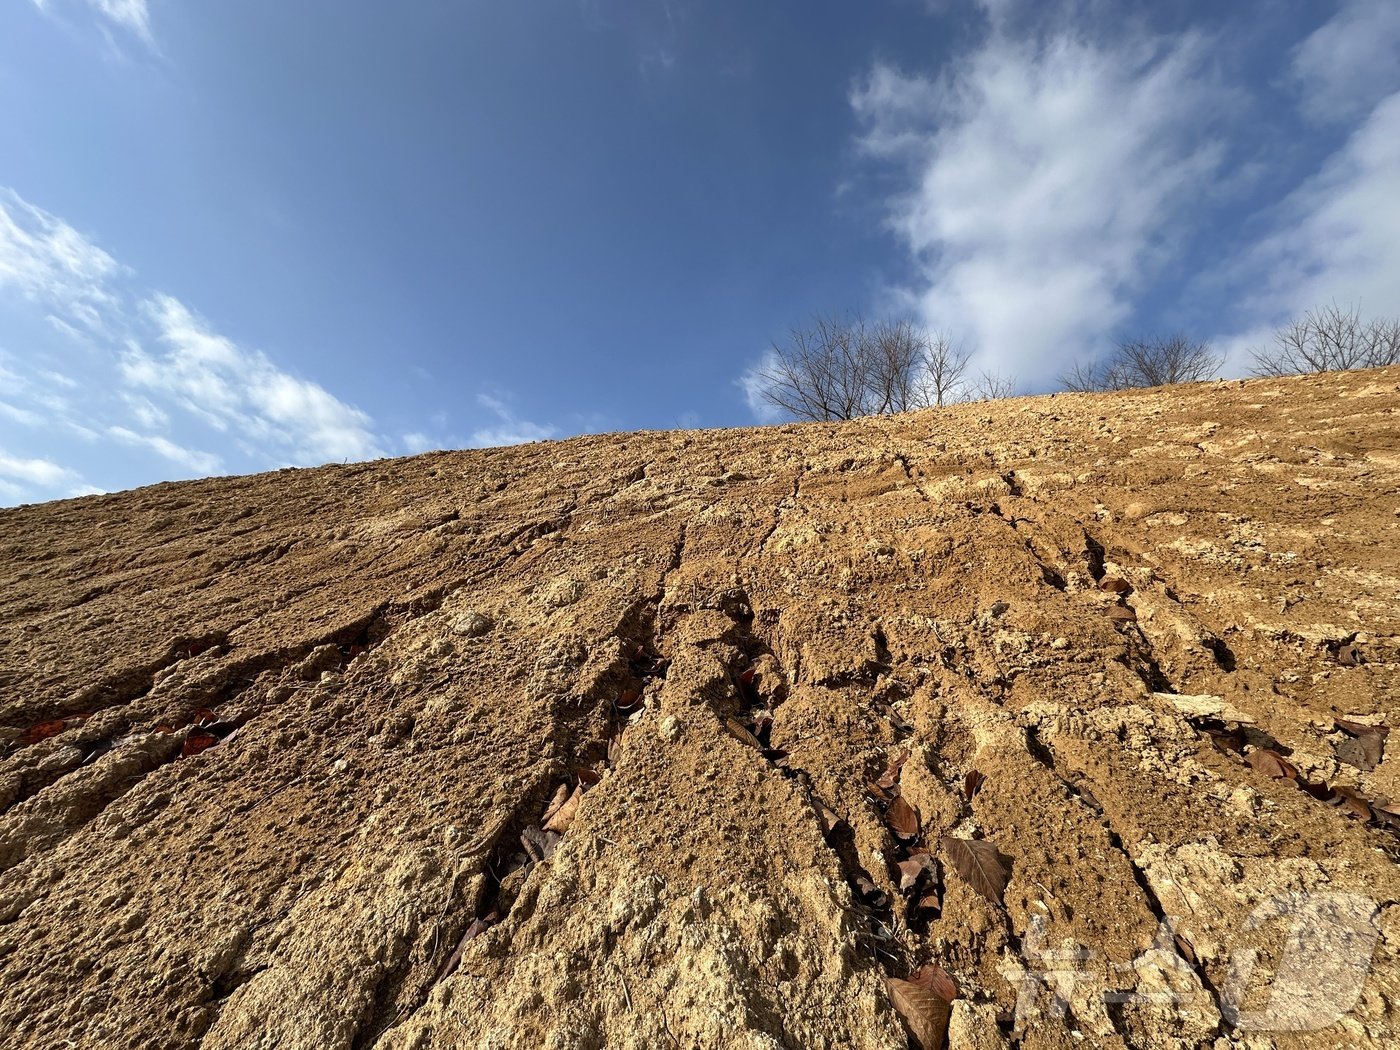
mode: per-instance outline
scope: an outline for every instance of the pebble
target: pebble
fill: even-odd
[[[489,633],[493,625],[491,619],[483,613],[476,611],[470,611],[455,619],[452,630],[457,634],[469,637],[479,637]]]

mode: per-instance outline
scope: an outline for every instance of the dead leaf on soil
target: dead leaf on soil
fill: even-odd
[[[724,723],[729,734],[739,741],[757,750],[763,751],[763,746],[749,729],[737,721],[731,718],[726,718]]]
[[[1382,760],[1385,737],[1381,733],[1371,732],[1357,736],[1345,738],[1334,746],[1334,751],[1338,760],[1364,771],[1373,771]]]
[[[575,787],[573,791],[568,798],[543,825],[544,831],[553,831],[562,835],[567,832],[576,816],[584,789],[580,785]]]
[[[877,786],[885,790],[890,790],[898,784],[903,766],[908,761],[909,752],[902,752],[889,761],[886,768],[881,775],[875,782]]]
[[[1108,617],[1112,620],[1119,623],[1127,623],[1134,622],[1138,619],[1135,610],[1128,606],[1118,605],[1109,608],[1107,612]]]
[[[1245,756],[1246,763],[1259,772],[1276,779],[1297,779],[1298,773],[1297,769],[1281,755],[1270,749],[1256,749]]]
[[[1359,666],[1364,662],[1364,658],[1354,644],[1349,643],[1339,647],[1337,654],[1337,662],[1343,666],[1352,667]]]
[[[857,876],[854,883],[858,898],[863,902],[877,909],[883,909],[888,903],[888,895],[869,879],[863,876]]]
[[[933,857],[925,851],[912,854],[908,859],[899,861],[896,865],[899,875],[899,890],[907,895],[918,889],[921,883],[928,881],[935,881],[937,877],[937,864]]]
[[[1372,734],[1378,734],[1384,737],[1390,732],[1390,727],[1382,723],[1371,724],[1342,719],[1338,719],[1334,722],[1338,729],[1354,737],[1359,737]]]
[[[641,701],[642,693],[641,689],[636,687],[625,690],[615,701],[615,706],[619,712],[628,713],[635,709]]]
[[[956,996],[956,987],[946,973],[931,963],[913,974],[910,979],[886,978],[892,1004],[906,1026],[915,1046],[920,1050],[942,1050],[946,1040],[952,1001]]]
[[[1368,800],[1354,789],[1344,786],[1334,785],[1332,789],[1334,797],[1327,803],[1338,808],[1345,814],[1365,822],[1369,821],[1373,815],[1371,806]]]
[[[1105,576],[1098,585],[1101,590],[1108,592],[1122,594],[1132,592],[1132,587],[1127,581],[1116,577]]]
[[[561,783],[547,807],[542,818],[542,823],[546,825],[555,814],[569,799],[572,793],[567,784]]]
[[[940,842],[954,868],[978,893],[994,903],[1002,903],[1004,891],[1010,874],[1005,859],[991,842],[944,836]]]
[[[906,840],[912,840],[918,837],[920,829],[920,818],[918,812],[901,796],[897,796],[890,803],[885,812],[886,822],[896,837]]]
[[[200,731],[193,731],[186,737],[181,750],[181,758],[188,758],[197,755],[219,743],[219,738],[211,733]]]
[[[964,777],[964,793],[966,797],[970,802],[987,779],[984,774],[976,770],[972,770]]]
[[[534,825],[530,825],[524,829],[521,835],[521,843],[532,862],[539,863],[551,859],[563,835],[558,832],[540,828]]]

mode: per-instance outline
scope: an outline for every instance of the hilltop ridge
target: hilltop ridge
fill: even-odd
[[[0,511],[0,1007],[7,1045],[134,1047],[902,1047],[947,1036],[951,1047],[1386,1046],[1400,1035],[1400,760],[1385,737],[1400,713],[1400,368],[1105,394],[1024,398],[835,424],[625,434],[190,482]]]

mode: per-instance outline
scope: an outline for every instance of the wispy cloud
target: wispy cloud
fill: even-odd
[[[491,447],[517,444],[553,438],[559,433],[555,426],[538,424],[521,418],[500,398],[485,394],[478,394],[477,402],[497,418],[495,424],[476,429],[470,436],[469,445],[473,447]]]
[[[384,456],[371,416],[313,381],[291,374],[266,354],[226,338],[175,296],[141,289],[130,271],[76,229],[9,190],[0,190],[0,305],[6,293],[22,313],[48,321],[55,332],[49,338],[69,347],[69,367],[56,356],[26,363],[6,354],[0,419],[27,427],[91,439],[103,436],[149,452],[186,473],[206,474],[224,470],[232,452],[250,469]],[[23,480],[52,489],[83,479],[32,476]],[[220,453],[199,450],[212,441]]]
[[[16,457],[0,449],[0,478],[10,479],[42,487],[53,487],[77,480],[78,476],[75,472],[48,459]]]
[[[218,457],[212,454],[185,448],[160,435],[142,434],[121,426],[107,427],[107,433],[112,437],[127,444],[146,447],[167,459],[201,475],[211,475],[221,472],[222,464]]]
[[[1378,101],[1400,88],[1400,5],[1394,0],[1347,0],[1335,16],[1302,41],[1292,53],[1291,72],[1304,114],[1316,121],[1338,121],[1365,115]]]
[[[147,0],[85,0],[86,6],[94,12],[105,26],[110,26],[131,33],[149,45],[153,43]],[[48,13],[54,13],[54,0],[32,0],[37,8]]]
[[[1009,31],[1002,5],[993,5],[990,30],[983,43],[934,79],[877,64],[850,96],[863,128],[859,146],[872,158],[901,167],[910,188],[891,200],[889,222],[918,263],[922,280],[904,294],[928,324],[966,340],[978,350],[979,365],[1033,383],[1049,379],[1066,357],[1100,345],[1114,326],[1130,313],[1135,293],[1168,255],[1181,210],[1221,167],[1224,147],[1203,122],[1228,98],[1208,72],[1205,41],[1192,35],[1170,40],[1142,34],[1100,40],[1074,28],[1018,36]]]

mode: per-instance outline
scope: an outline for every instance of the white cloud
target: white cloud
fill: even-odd
[[[1292,53],[1291,74],[1300,95],[1300,106],[1307,117],[1317,121],[1336,121],[1362,116],[1380,100],[1400,87],[1400,4],[1393,0],[1347,0],[1337,14],[1298,45]]]
[[[141,434],[121,426],[108,426],[107,434],[129,445],[146,447],[167,459],[202,475],[215,474],[221,472],[221,463],[218,457],[212,454],[185,448],[160,435]]]
[[[537,424],[517,417],[507,404],[499,398],[480,393],[477,397],[477,402],[497,417],[497,424],[475,430],[470,436],[470,447],[495,447],[548,439],[554,437],[558,432],[554,426]]]
[[[147,0],[87,0],[87,5],[104,20],[112,25],[130,32],[137,36],[147,43],[153,43]],[[50,12],[50,0],[33,0],[36,7],[45,12]]]
[[[49,460],[40,458],[24,458],[12,456],[0,450],[0,477],[12,479],[43,487],[51,487],[76,480],[77,476],[75,472]]]
[[[128,383],[170,398],[218,429],[237,431],[258,442],[270,443],[301,464],[382,456],[367,414],[333,396],[320,385],[286,374],[259,351],[244,349],[213,331],[176,298],[159,294],[142,304],[165,351],[152,354],[132,341],[122,354],[121,373]]]
[[[783,418],[783,413],[763,396],[770,385],[764,377],[765,373],[771,371],[775,357],[774,352],[770,350],[757,362],[744,371],[736,382],[743,394],[747,405],[754,418],[761,423],[769,423]]]
[[[259,351],[241,346],[216,331],[176,297],[136,289],[133,274],[67,223],[0,188],[0,291],[15,305],[71,337],[51,347],[53,356],[6,368],[0,417],[29,425],[41,419],[51,430],[92,440],[102,435],[149,449],[185,469],[205,474],[223,470],[221,457],[197,450],[203,428],[216,430],[221,453],[232,442],[253,469],[384,456],[370,416],[313,381],[296,376]]]
[[[850,100],[865,129],[860,145],[873,158],[907,165],[911,189],[891,201],[891,224],[920,265],[921,279],[905,296],[928,324],[965,340],[977,350],[977,365],[1033,385],[1053,377],[1067,359],[1098,348],[1131,310],[1133,295],[1168,254],[1192,197],[1211,182],[1223,159],[1223,146],[1203,129],[1203,114],[1219,113],[1229,98],[1206,74],[1206,44],[1190,34],[1171,42],[1147,36],[1098,41],[1065,30],[1032,40],[1010,38],[997,16],[984,43],[937,80],[907,75],[878,64]]]
[[[1359,305],[1365,313],[1400,314],[1400,127],[1400,95],[1399,91],[1382,100],[1316,174],[1305,181],[1268,215],[1270,232],[1211,278],[1229,282],[1238,288],[1248,331],[1225,341],[1233,363],[1239,364],[1243,350],[1260,344],[1273,324],[1313,307],[1333,302]]]
[[[0,400],[0,415],[23,425],[32,427],[41,425],[44,421],[42,416],[34,412]]]
[[[434,439],[421,432],[410,432],[402,435],[400,442],[404,451],[409,454],[417,454],[442,447]]]
[[[116,305],[106,283],[121,271],[114,259],[67,224],[39,208],[30,205],[11,190],[0,188],[0,288],[11,286],[28,300],[58,308],[66,317],[57,319],[76,333],[74,322],[90,331],[105,332],[102,315]]]

